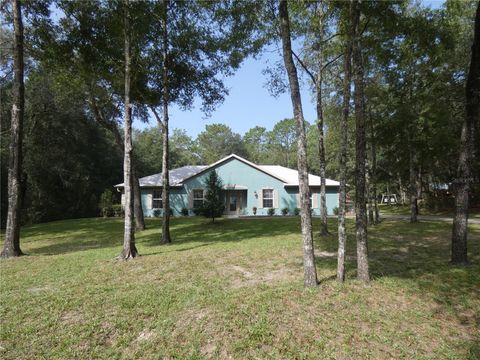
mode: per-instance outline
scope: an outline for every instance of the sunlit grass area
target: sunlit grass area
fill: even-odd
[[[160,221],[148,220],[148,230],[137,235],[137,244],[141,257],[128,263],[114,260],[121,250],[123,224],[120,219],[80,219],[28,226],[22,230],[22,248],[29,256],[1,261],[1,329],[0,356],[5,359],[64,358],[95,359],[126,358],[328,358],[334,359],[387,358],[473,359],[480,358],[480,225],[471,225],[469,255],[473,265],[459,268],[449,266],[450,224],[424,221],[418,224],[389,220],[369,229],[370,264],[373,281],[367,287],[355,281],[355,248],[353,222],[349,222],[348,255],[348,280],[343,286],[336,283],[336,222],[330,219],[331,237],[318,237],[319,222],[315,218],[315,237],[318,273],[321,283],[316,290],[303,289],[302,247],[299,219],[291,216],[259,219],[223,219],[211,225],[208,220],[197,218],[177,218],[172,221],[173,245],[160,246]]]

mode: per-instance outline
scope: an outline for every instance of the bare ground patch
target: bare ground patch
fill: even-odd
[[[235,271],[231,274],[230,281],[231,288],[237,288],[253,286],[261,284],[267,285],[282,282],[292,281],[298,277],[298,273],[295,271],[285,266],[277,269],[259,269],[257,272],[249,271],[242,267],[237,265],[234,265],[230,268]]]
[[[63,324],[72,325],[77,325],[83,323],[85,319],[84,315],[80,312],[75,310],[70,311],[64,312],[60,319]]]

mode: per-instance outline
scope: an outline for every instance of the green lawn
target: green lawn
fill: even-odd
[[[411,209],[409,205],[390,205],[380,204],[379,206],[380,214],[399,215],[403,215],[410,216]],[[454,209],[444,209],[436,211],[423,207],[419,208],[420,215],[448,217],[452,218],[454,213]],[[469,218],[474,219],[480,219],[480,208],[470,208]]]
[[[450,225],[438,222],[411,224],[398,221],[386,221],[370,230],[370,261],[373,280],[368,287],[355,282],[354,239],[350,228],[348,244],[348,280],[343,286],[336,284],[336,235],[321,240],[316,230],[317,266],[321,285],[315,290],[304,290],[299,218],[278,218],[267,219],[223,219],[212,225],[203,219],[172,219],[173,245],[158,246],[160,221],[148,220],[148,229],[137,236],[138,248],[142,256],[131,262],[118,262],[113,259],[121,250],[123,223],[118,219],[81,219],[29,226],[22,230],[22,248],[29,256],[1,261],[1,310],[0,357],[4,359],[47,359],[178,358],[278,358],[385,359],[389,358],[430,359],[480,359],[480,225],[473,225],[470,237],[470,255],[473,265],[461,268],[449,266]]]

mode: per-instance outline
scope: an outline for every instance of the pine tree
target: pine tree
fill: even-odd
[[[222,187],[222,182],[216,171],[211,171],[204,184],[206,189],[205,192],[204,203],[200,213],[207,218],[211,218],[213,223],[216,217],[221,217],[224,211],[225,207],[223,198]]]

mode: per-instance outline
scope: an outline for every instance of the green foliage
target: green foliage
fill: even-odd
[[[124,209],[122,205],[120,204],[113,204],[111,208],[113,212],[113,216],[118,217],[123,217],[124,215]]]
[[[162,211],[164,210],[160,209],[154,209],[153,212],[153,216],[157,218],[161,217],[162,215]],[[170,213],[170,216],[173,216],[173,209],[171,208],[169,209]]]
[[[281,211],[283,216],[284,216],[288,215],[289,211],[290,210],[286,207],[284,208],[282,208]]]
[[[299,216],[300,212],[300,209],[296,207],[294,210],[294,214],[295,216]]]
[[[187,208],[183,207],[181,210],[182,217],[183,216],[188,216],[189,214],[189,210]]]
[[[111,133],[98,127],[94,120],[94,101],[109,124],[120,128],[123,90],[123,2],[107,2],[57,1],[55,21],[48,22],[49,2],[25,2],[27,61],[23,193],[22,220],[28,223],[73,217],[95,216],[98,211],[98,200],[105,188],[122,181],[121,153]],[[365,60],[368,147],[375,142],[377,151],[377,180],[379,191],[400,192],[408,187],[409,153],[398,149],[413,149],[418,158],[418,166],[424,182],[450,182],[456,171],[460,130],[464,111],[465,79],[473,33],[472,26],[477,1],[447,1],[441,8],[431,9],[412,1],[389,2],[366,2],[362,4],[362,43]],[[259,51],[267,38],[275,33],[275,20],[264,21],[271,13],[263,1],[215,2],[169,2],[169,102],[188,110],[199,97],[203,110],[207,113],[224,100],[228,92],[222,81],[237,69],[245,57]],[[183,130],[174,129],[170,138],[170,167],[174,168],[188,164],[211,163],[231,153],[244,156],[257,163],[282,165],[296,168],[296,134],[292,118],[276,122],[272,130],[259,126],[250,129],[243,138],[227,126],[219,124],[210,125],[194,140]],[[135,119],[148,121],[148,105],[158,106],[163,85],[162,70],[161,18],[144,14],[162,14],[164,2],[130,2],[133,65],[132,96]],[[301,40],[300,51],[304,64],[317,73],[320,57],[324,65],[342,54],[346,34],[348,5],[341,2],[324,2],[317,5],[307,2],[292,2],[290,6],[293,33]],[[343,60],[340,56],[323,70],[324,115],[326,124],[327,178],[338,178],[339,128]],[[135,160],[139,176],[161,172],[161,129],[153,127],[134,133]],[[11,57],[11,28],[2,25],[0,40],[5,44],[0,66],[5,75],[1,80],[1,129],[10,127]],[[2,131],[0,145],[1,198],[6,200],[9,131]],[[314,173],[318,170],[317,130],[315,125],[307,125],[309,170]],[[354,184],[354,152],[355,128],[350,120],[348,132],[348,183]],[[428,207],[448,206],[449,200],[427,192],[425,199]],[[4,226],[7,201],[1,201],[1,212]],[[281,75],[276,86],[282,91]]]
[[[199,165],[199,160],[195,153],[195,144],[192,138],[188,136],[185,130],[181,129],[174,129],[172,134],[169,138],[170,162],[171,167],[174,168],[181,167],[187,165]]]
[[[205,130],[198,135],[195,143],[198,154],[203,164],[210,164],[224,157],[234,153],[240,156],[246,156],[246,151],[240,135],[232,131],[231,128],[223,124],[213,124],[211,125],[206,125]]]
[[[267,212],[268,216],[272,216],[275,215],[275,208],[269,208]]]
[[[333,214],[335,215],[339,215],[339,208],[338,207],[334,207],[333,210]]]
[[[213,223],[216,217],[221,217],[225,209],[223,193],[222,186],[222,182],[220,178],[215,170],[212,170],[209,174],[204,183],[205,189],[205,196],[203,205],[200,213],[204,216],[212,219]]]
[[[142,130],[134,130],[133,134],[134,158],[137,172],[139,177],[147,176],[161,172],[163,148],[162,147],[162,134],[161,129],[157,126],[149,128]]]
[[[140,130],[135,130],[133,139],[135,151],[134,154],[139,177],[155,174],[161,172],[163,148],[162,147],[162,133],[160,127],[156,126]],[[185,130],[177,129],[173,129],[173,133],[169,138],[169,160],[171,168],[176,168],[188,165],[198,165],[198,158],[195,154],[194,147],[194,143],[191,137],[187,135]]]
[[[269,155],[269,134],[265,127],[255,126],[257,127],[252,128],[246,132],[243,138],[248,158],[253,162],[259,164],[264,164],[268,163]]]
[[[105,189],[122,181],[121,155],[117,149],[110,134],[99,128],[85,112],[83,91],[72,81],[67,87],[62,78],[64,74],[46,71],[43,67],[30,71],[26,84],[26,101],[24,129],[23,164],[23,177],[24,195],[22,207],[22,221],[27,224],[68,218],[97,216],[100,196]],[[8,160],[9,131],[1,133],[1,177],[2,199],[6,199],[7,183],[6,179]],[[1,129],[8,129],[10,125],[9,106],[1,106]],[[11,94],[9,88],[2,83],[2,103],[8,104]],[[3,224],[7,213],[3,207],[6,202],[2,200],[2,208],[1,215]]]
[[[101,212],[103,217],[108,217],[111,211],[111,210],[113,203],[113,194],[111,190],[107,189],[101,194],[99,204],[99,208]]]
[[[285,119],[278,122],[274,125],[273,129],[269,135],[271,139],[272,151],[276,154],[275,161],[277,164],[288,167],[294,167],[296,163],[296,147],[297,141],[296,124],[294,119]]]

